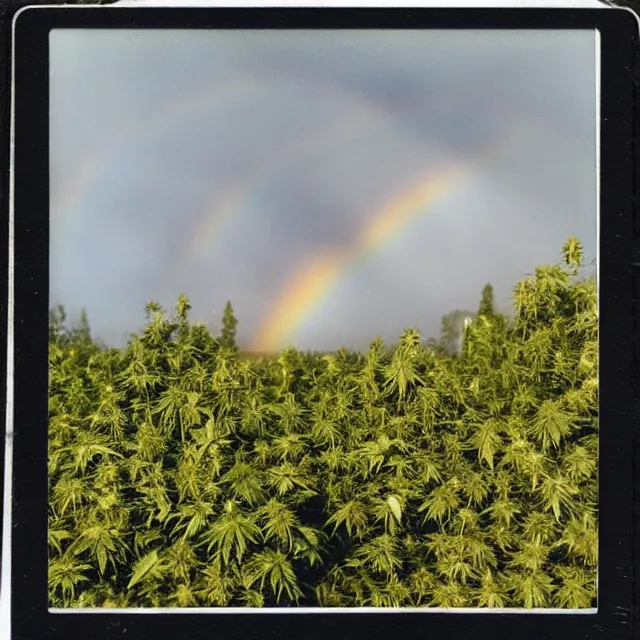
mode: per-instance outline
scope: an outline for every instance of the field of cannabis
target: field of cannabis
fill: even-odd
[[[228,305],[220,337],[188,320],[189,302],[181,295],[172,318],[155,303],[147,304],[148,324],[124,349],[105,348],[92,339],[87,322],[67,330],[62,307],[50,311],[49,491],[49,595],[51,607],[226,607],[230,606],[405,607],[531,607],[582,608],[595,606],[597,547],[598,320],[596,281],[582,274],[582,245],[570,238],[557,265],[541,267],[513,288],[514,313],[509,317],[495,311],[491,287],[484,288],[479,310],[464,328],[460,349],[453,353],[408,328],[394,346],[375,338],[367,352],[303,353],[291,348],[272,356],[244,355],[235,345],[235,319]]]

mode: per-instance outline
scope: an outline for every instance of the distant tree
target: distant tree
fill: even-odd
[[[234,314],[233,308],[230,301],[228,301],[225,306],[223,314],[222,325],[222,329],[220,341],[221,345],[224,347],[235,349],[237,348],[236,342],[237,326],[238,322]]]
[[[91,331],[89,323],[88,316],[86,309],[82,307],[80,318],[78,322],[73,327],[67,331],[67,338],[70,344],[76,349],[86,355],[94,350],[95,346],[91,335]]]
[[[481,299],[478,311],[478,316],[484,316],[488,318],[495,316],[495,303],[493,286],[488,283],[482,288]]]
[[[74,332],[78,340],[82,342],[91,343],[91,331],[88,319],[87,309],[83,307],[81,311],[80,321],[77,327]]]
[[[50,342],[56,342],[63,338],[66,334],[66,329],[65,325],[66,319],[66,313],[64,308],[62,305],[58,305],[50,309],[49,314],[49,338]]]
[[[474,316],[473,312],[466,310],[454,310],[443,316],[441,324],[440,346],[446,353],[453,354],[459,352],[460,348],[463,329],[465,319]]]

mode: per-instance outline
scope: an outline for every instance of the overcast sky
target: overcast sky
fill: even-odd
[[[491,281],[505,309],[514,283],[539,264],[555,261],[566,238],[577,235],[591,258],[596,254],[596,188],[595,33],[588,31],[513,32],[323,31],[55,31],[51,37],[51,304],[64,303],[73,318],[85,306],[95,335],[117,345],[144,323],[144,304],[153,298],[171,310],[181,291],[191,297],[193,317],[218,329],[225,301],[231,300],[237,316],[239,342],[250,349],[269,350],[290,344],[304,349],[363,348],[377,335],[393,341],[405,327],[416,326],[427,336],[438,336],[441,316],[456,308],[476,309],[483,284]]]

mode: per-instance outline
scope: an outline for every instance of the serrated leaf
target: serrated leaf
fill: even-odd
[[[158,552],[155,549],[146,555],[137,562],[132,576],[126,588],[130,589],[145,578],[159,562]]]
[[[387,502],[397,522],[400,523],[402,514],[402,508],[400,503],[395,496],[392,495],[387,498]]]

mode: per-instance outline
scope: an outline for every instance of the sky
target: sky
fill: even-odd
[[[171,312],[180,293],[189,296],[192,317],[219,332],[225,301],[231,300],[238,322],[238,343],[244,348],[267,353],[291,345],[304,350],[364,349],[376,335],[393,342],[408,326],[418,328],[425,337],[438,337],[442,315],[456,309],[477,309],[483,285],[493,283],[500,308],[509,311],[513,285],[540,264],[556,262],[568,236],[578,236],[590,258],[596,257],[596,34],[591,31],[213,31],[53,30],[50,37],[50,171],[51,205],[50,304],[64,304],[72,321],[86,308],[94,335],[117,347],[145,324],[144,304],[155,299]]]

